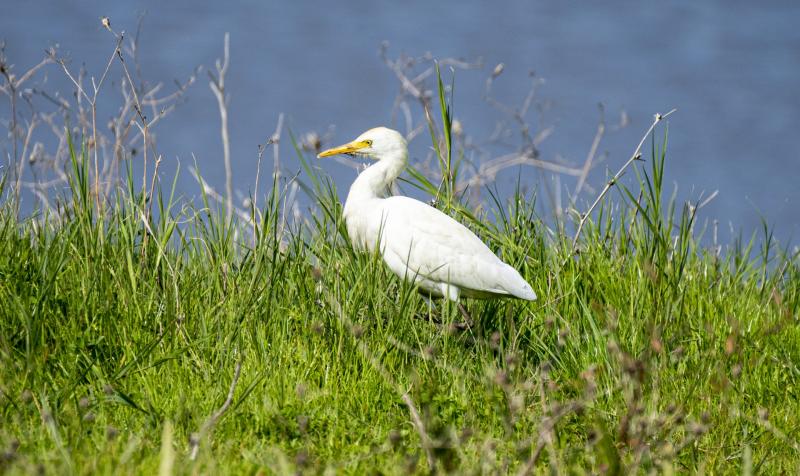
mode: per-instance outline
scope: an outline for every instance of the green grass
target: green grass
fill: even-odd
[[[796,473],[800,468],[800,326],[800,268],[795,257],[756,240],[731,244],[720,252],[702,247],[691,210],[661,199],[666,142],[653,135],[651,158],[637,169],[639,180],[633,190],[620,186],[584,229],[578,255],[572,256],[571,237],[551,231],[534,213],[533,197],[519,195],[476,213],[448,197],[449,211],[473,229],[525,276],[541,299],[534,303],[506,300],[467,303],[477,325],[463,333],[446,325],[461,318],[453,306],[437,302],[444,326],[429,322],[429,306],[412,288],[388,273],[378,257],[354,253],[345,235],[335,187],[305,162],[304,187],[317,203],[318,213],[283,230],[281,188],[276,185],[251,226],[205,203],[200,209],[176,199],[172,190],[158,191],[148,200],[130,181],[99,209],[90,191],[87,151],[73,151],[71,193],[60,200],[60,214],[40,213],[18,220],[9,197],[0,208],[0,468],[11,474],[119,473],[152,474],[160,470],[183,474],[328,472],[401,474],[411,471],[494,473],[521,472],[629,472]],[[192,438],[226,399],[238,362],[242,367],[230,407],[211,428]],[[443,188],[414,173],[411,181],[432,194]],[[198,441],[197,459],[191,459],[192,441]],[[417,427],[412,407],[425,429]]]

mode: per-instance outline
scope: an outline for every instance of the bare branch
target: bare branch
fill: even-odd
[[[595,135],[583,166],[582,171],[572,196],[576,201],[579,195],[582,190],[589,172],[591,169],[594,158],[605,131],[605,121],[603,117],[603,108],[602,104],[599,104],[600,114],[600,118]]]
[[[423,422],[417,409],[408,393],[403,393],[402,398],[404,402],[409,409],[410,414],[415,427],[421,439],[423,448],[425,452],[429,468],[431,472],[435,471],[435,461],[432,452],[430,438],[427,433]]]
[[[518,165],[526,165],[552,172],[572,176],[580,176],[581,169],[569,167],[553,162],[534,158],[520,153],[515,153],[503,156],[484,162],[473,176],[459,183],[456,187],[457,191],[462,191],[468,188],[472,188],[483,185],[494,180],[497,174],[503,170]]]
[[[227,397],[222,406],[207,419],[197,433],[191,435],[190,442],[191,451],[190,452],[190,459],[195,460],[197,456],[202,438],[206,436],[213,428],[219,420],[227,411],[232,403],[235,390],[239,380],[244,355],[240,355],[235,367],[233,378],[230,385]]]
[[[228,199],[218,192],[207,182],[201,176],[196,168],[190,166],[189,171],[195,178],[209,197],[220,203],[225,203]],[[249,214],[243,210],[242,210],[237,207],[233,206],[232,211],[241,219],[249,223],[251,222],[251,218]]]
[[[15,81],[15,89],[18,89],[40,69],[46,65],[53,62],[52,58],[46,57],[39,63],[24,73],[19,79]]]
[[[583,406],[581,402],[574,401],[566,404],[556,409],[553,415],[545,418],[537,440],[537,444],[526,464],[519,471],[519,475],[528,475],[532,473],[536,463],[541,455],[542,451],[547,444],[551,444],[554,438],[554,430],[558,422],[562,419],[580,410]]]
[[[376,371],[383,377],[385,381],[401,394],[401,398],[408,408],[414,425],[420,437],[421,444],[425,452],[430,472],[435,472],[435,461],[431,446],[432,440],[426,431],[419,412],[407,391],[400,391],[392,376],[362,340],[357,340],[357,348],[364,358],[368,360]],[[340,302],[336,299],[330,291],[324,290],[323,292],[327,302],[344,328],[351,331],[356,339],[360,338],[355,331],[355,326],[345,313]]]
[[[278,119],[275,131],[268,142],[273,146],[273,173],[276,178],[280,176],[280,143],[283,125],[284,117],[283,113],[280,113]]]
[[[230,160],[227,101],[225,95],[225,78],[229,65],[229,41],[230,37],[229,33],[225,33],[224,38],[224,53],[222,62],[218,59],[216,62],[216,67],[217,75],[209,74],[211,78],[209,85],[217,100],[221,119],[221,135],[223,146],[223,157],[226,176],[225,189],[226,187],[226,216],[229,221],[233,213],[233,199],[232,172]]]
[[[614,186],[625,171],[633,162],[641,157],[641,149],[645,141],[657,124],[675,112],[675,108],[664,114],[656,114],[652,123],[641,139],[632,155],[628,160],[611,179],[607,181],[600,193],[587,211],[580,216],[580,220],[572,244],[572,254],[576,251],[580,234],[585,224],[593,211],[613,185]]]
[[[253,214],[252,221],[254,241],[257,235],[256,230],[257,224],[260,220],[260,215],[258,212],[257,202],[259,193],[259,183],[262,159],[267,146],[272,145],[274,154],[273,175],[273,180],[275,183],[280,175],[279,162],[279,148],[284,116],[281,112],[278,117],[277,125],[275,130],[268,140],[263,144],[258,144],[258,157],[252,205]]]

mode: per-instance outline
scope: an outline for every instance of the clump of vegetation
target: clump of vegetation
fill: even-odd
[[[579,472],[626,474],[637,471],[797,472],[799,458],[800,267],[796,256],[778,249],[770,239],[704,247],[697,226],[697,205],[680,207],[662,196],[668,136],[661,130],[646,134],[647,160],[636,149],[629,164],[639,180],[625,186],[612,176],[604,190],[620,190],[613,201],[602,194],[591,214],[565,216],[553,227],[538,217],[533,194],[517,191],[509,200],[493,194],[491,204],[467,205],[458,183],[464,152],[452,137],[453,123],[439,79],[440,128],[428,113],[429,130],[441,173],[434,177],[417,168],[408,180],[477,233],[525,276],[541,299],[534,303],[506,300],[467,303],[476,325],[464,332],[454,327],[459,311],[444,301],[434,309],[409,285],[395,278],[375,256],[354,253],[346,237],[336,186],[307,161],[302,145],[292,141],[304,177],[284,183],[275,173],[264,204],[255,193],[247,211],[232,208],[225,198],[218,204],[206,183],[201,204],[176,198],[175,185],[165,190],[154,171],[137,181],[131,168],[115,163],[125,180],[111,188],[96,178],[99,140],[90,127],[64,131],[67,189],[27,216],[20,217],[18,176],[5,174],[0,219],[0,468],[9,473],[176,473],[459,472],[490,473]],[[314,199],[315,213],[293,221],[287,203],[298,187]],[[131,114],[137,116],[146,155],[150,123],[134,100]],[[426,112],[434,107],[423,95]]]

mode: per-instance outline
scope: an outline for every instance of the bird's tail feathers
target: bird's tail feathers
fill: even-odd
[[[506,272],[504,273],[506,289],[510,294],[518,298],[530,301],[534,301],[537,299],[537,295],[533,290],[528,282],[522,277],[518,271],[509,265],[506,264]]]

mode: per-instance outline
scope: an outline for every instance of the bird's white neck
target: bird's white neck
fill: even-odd
[[[347,200],[348,203],[355,203],[370,199],[381,198],[385,198],[391,185],[401,173],[407,162],[407,152],[403,150],[383,157],[375,163],[360,173],[352,185],[349,192]]]

